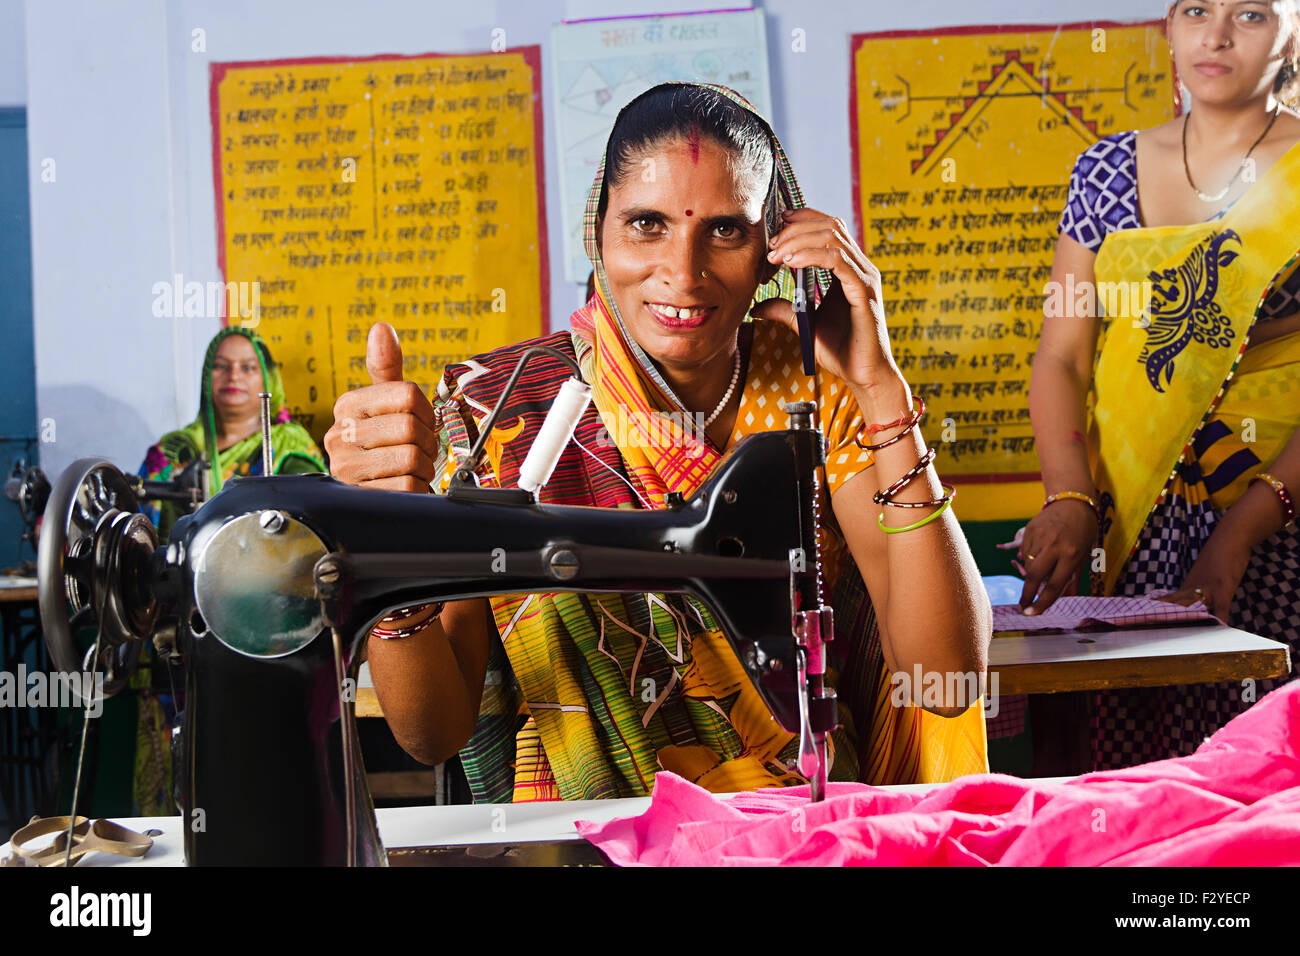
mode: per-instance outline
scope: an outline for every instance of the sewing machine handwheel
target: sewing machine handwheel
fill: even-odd
[[[63,472],[53,486],[45,512],[38,549],[38,599],[45,640],[55,667],[62,672],[95,672],[103,675],[103,696],[111,696],[127,686],[145,640],[151,636],[158,616],[158,604],[151,587],[150,560],[157,547],[157,533],[121,472],[109,462],[92,458],[77,460]],[[94,650],[97,633],[101,640],[97,659]]]

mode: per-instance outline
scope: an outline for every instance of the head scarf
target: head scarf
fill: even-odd
[[[201,372],[199,407],[195,419],[189,424],[166,435],[151,449],[141,470],[142,476],[156,480],[167,480],[175,470],[196,457],[206,456],[213,466],[208,475],[208,497],[216,494],[222,488],[226,476],[217,457],[247,458],[247,444],[258,437],[254,436],[218,454],[217,413],[212,393],[212,373],[214,361],[222,342],[234,335],[242,336],[252,344],[262,373],[262,390],[271,394],[272,442],[276,461],[275,471],[323,471],[324,467],[319,450],[305,430],[293,420],[286,403],[280,368],[272,361],[265,341],[252,330],[241,326],[230,326],[217,333],[207,347]]]
[[[605,184],[605,170],[609,162],[608,144],[590,189],[584,216],[584,247],[593,266],[596,289],[624,344],[636,361],[640,372],[666,403],[680,411],[689,412],[677,398],[649,358],[628,332],[609,287],[597,239],[597,226],[599,203]],[[629,108],[646,97],[672,87],[695,87],[711,90],[749,112],[760,124],[770,140],[774,161],[769,196],[775,203],[775,222],[780,223],[783,212],[805,208],[804,198],[784,149],[767,121],[745,97],[733,90],[717,84],[674,81],[658,85],[640,94],[623,107],[615,121],[615,127]],[[751,306],[772,298],[784,298],[794,304],[796,295],[796,279],[791,269],[781,266],[770,280],[757,286]],[[814,288],[805,292],[811,300],[808,304],[810,310],[815,308],[829,289],[832,277],[829,271],[818,268],[813,271],[815,277]],[[773,217],[764,216],[765,228]]]
[[[195,424],[202,427],[202,443],[197,447],[200,453],[209,452],[214,460],[211,478],[213,486],[210,492],[214,494],[223,486],[222,470],[216,467],[215,456],[218,448],[215,404],[212,395],[212,371],[217,351],[226,339],[236,335],[244,337],[253,345],[262,372],[262,391],[270,393],[270,413],[273,424],[278,425],[289,423],[292,417],[285,405],[285,395],[279,367],[270,360],[269,350],[264,340],[251,329],[233,325],[221,330],[211,341],[206,351],[201,376],[201,388],[199,409]]]
[[[586,380],[594,386],[596,407],[603,409],[612,433],[615,423],[608,421],[609,409],[628,409],[629,417],[654,415],[662,407],[690,423],[692,411],[685,407],[642,348],[629,333],[611,291],[597,240],[598,210],[609,160],[608,145],[589,193],[584,218],[584,245],[594,270],[595,296],[572,317],[576,351]],[[679,427],[670,419],[661,427],[670,433],[665,441],[635,443],[630,447],[620,447],[630,474],[649,501],[662,501],[666,491],[693,493],[712,471],[720,456],[695,429]],[[773,156],[773,171],[767,201],[776,203],[775,217],[764,215],[765,226],[788,210],[804,208],[803,196],[785,152],[768,123],[742,95],[721,85],[672,82],[651,88],[625,105],[616,119],[615,127],[633,104],[666,88],[695,86],[714,92],[751,113],[769,137]],[[769,281],[757,285],[751,306],[771,298],[783,298],[795,304],[797,286],[793,271],[781,266]],[[806,290],[809,310],[816,308],[831,285],[830,272],[814,268],[812,288]]]

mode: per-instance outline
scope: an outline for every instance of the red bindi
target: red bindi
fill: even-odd
[[[686,209],[685,211],[685,215],[689,217],[693,214],[691,209]]]

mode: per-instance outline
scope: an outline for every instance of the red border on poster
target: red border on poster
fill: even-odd
[[[469,52],[408,54],[382,54],[360,57],[339,56],[219,62],[209,64],[209,91],[214,190],[216,205],[218,271],[224,283],[226,279],[223,190],[220,151],[220,124],[217,87],[227,72],[233,69],[255,67],[285,67],[331,63],[362,63],[380,61],[476,56],[498,56],[495,52]],[[535,44],[508,49],[501,52],[521,54],[532,73],[532,97],[534,105],[534,146],[539,230],[541,331],[539,336],[550,334],[550,282],[544,168],[543,106],[541,92],[541,46]]]
[[[861,212],[860,158],[858,128],[858,85],[854,70],[858,48],[867,40],[937,36],[967,35],[981,33],[1016,33],[1053,32],[1060,30],[1107,28],[1158,27],[1164,35],[1165,19],[1129,22],[1099,20],[1047,25],[1041,24],[998,24],[898,30],[851,34],[849,42],[851,169],[854,227],[859,245],[865,250],[865,235]],[[1041,481],[1041,472],[1027,473],[990,473],[946,476],[954,484],[978,484]],[[1178,77],[1175,69],[1172,77],[1176,113],[1178,109]]]

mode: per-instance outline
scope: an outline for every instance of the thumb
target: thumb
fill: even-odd
[[[366,367],[372,383],[377,384],[403,381],[403,359],[399,340],[393,327],[389,323],[380,322],[372,326],[368,336],[366,354]]]
[[[796,319],[793,305],[786,299],[779,297],[774,297],[763,301],[752,308],[750,314],[754,317],[778,321],[796,331]]]

